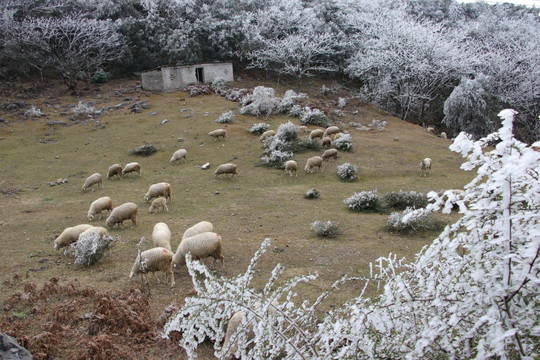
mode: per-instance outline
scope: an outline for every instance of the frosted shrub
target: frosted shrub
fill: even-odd
[[[42,113],[40,109],[33,105],[28,109],[28,110],[24,112],[24,115],[30,117],[39,117],[44,115],[44,113]]]
[[[302,106],[298,105],[293,105],[289,111],[289,115],[294,117],[298,117],[302,116],[303,110]]]
[[[402,212],[404,213],[394,212],[388,217],[385,227],[386,230],[390,232],[407,233],[412,233],[422,231],[437,230],[441,230],[445,224],[442,221],[434,217],[430,212],[422,211],[414,211],[414,208],[407,208]]]
[[[324,85],[322,85],[321,89],[321,93],[324,95],[335,94],[337,93],[337,89],[332,87],[333,88],[328,87]]]
[[[359,171],[358,167],[349,163],[345,163],[343,164],[338,166],[337,169],[337,173],[339,177],[343,180],[348,181],[352,181],[356,179],[356,176]]]
[[[343,201],[351,211],[361,212],[364,211],[379,211],[381,207],[380,204],[380,200],[376,190],[372,191],[362,191],[353,195],[345,200]]]
[[[350,134],[344,134],[344,135],[332,141],[331,146],[339,150],[347,151],[351,151],[353,147],[352,140],[352,138]]]
[[[317,109],[310,109],[309,107],[305,107],[301,116],[300,122],[304,125],[310,124],[324,127],[328,126],[329,120],[327,116],[321,110]]]
[[[427,206],[428,202],[427,197],[424,193],[420,193],[415,191],[401,191],[397,192],[390,192],[385,194],[384,198],[384,202],[387,207],[392,208],[399,209],[403,210],[409,207],[412,208],[422,208]]]
[[[101,258],[106,251],[114,246],[118,240],[118,235],[115,239],[109,235],[102,236],[98,233],[93,233],[87,236],[79,237],[78,241],[70,245],[67,251],[66,249],[66,253],[75,257],[74,265],[81,266],[90,267],[96,264]]]
[[[219,118],[215,120],[215,122],[220,123],[233,123],[235,115],[235,113],[231,110],[227,112],[222,114]]]
[[[111,75],[100,68],[92,75],[91,80],[92,83],[105,83],[109,81],[111,79]]]
[[[338,104],[337,104],[340,109],[343,109],[347,104],[347,100],[345,98],[339,97],[338,100]]]
[[[270,125],[266,123],[255,123],[249,130],[249,132],[253,134],[261,134],[267,130],[269,129]]]
[[[88,116],[92,115],[95,111],[94,107],[87,104],[82,101],[79,101],[78,105],[72,109],[72,112],[76,114],[77,115],[88,115]]]
[[[373,119],[372,122],[371,126],[375,128],[376,128],[381,131],[385,130],[385,129],[388,124],[388,122],[384,120]]]
[[[225,86],[226,82],[222,77],[216,77],[212,82],[212,86],[215,91],[219,91],[220,90]]]
[[[266,117],[270,116],[276,109],[279,104],[279,99],[275,98],[275,92],[273,88],[268,88],[263,86],[259,86],[254,89],[252,94],[247,95],[243,98],[241,103],[243,107],[240,109],[240,113],[249,115],[260,116],[264,115]]]
[[[261,159],[264,166],[271,166],[281,168],[286,161],[291,159],[294,155],[293,150],[297,147],[298,139],[296,126],[290,122],[279,125],[275,136],[268,138],[264,141],[265,150],[264,155]]]
[[[316,199],[320,197],[320,194],[318,190],[314,188],[313,188],[309,190],[304,194],[304,198],[309,199]]]
[[[296,93],[295,91],[291,90],[287,90],[284,95],[284,96],[281,100],[277,109],[278,113],[290,113],[291,110],[295,104],[298,100],[307,98],[307,94],[303,93]]]
[[[320,237],[326,237],[333,238],[342,233],[342,231],[339,223],[330,221],[320,221],[318,220],[311,223],[310,230],[316,234]]]

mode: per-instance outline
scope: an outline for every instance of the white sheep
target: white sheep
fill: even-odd
[[[137,162],[133,162],[126,164],[123,170],[122,171],[122,177],[126,176],[127,174],[133,172],[137,172],[141,177],[141,165]]]
[[[331,145],[332,139],[330,137],[326,136],[325,135],[322,139],[322,146],[325,147],[330,147]]]
[[[188,151],[184,149],[180,149],[176,151],[175,151],[172,156],[170,160],[171,165],[172,164],[179,161],[183,160],[183,162],[187,162],[187,156],[186,158],[187,152]]]
[[[222,240],[220,235],[214,232],[205,232],[184,239],[180,242],[174,255],[172,263],[174,268],[178,269],[181,266],[185,264],[185,255],[190,252],[193,259],[203,259],[210,256],[214,258],[212,265],[213,267],[217,259],[220,260],[222,264],[222,269],[224,266],[224,258],[222,254]]]
[[[170,242],[171,238],[171,232],[167,224],[162,222],[160,222],[154,225],[152,236],[152,240],[154,247],[162,247],[167,249],[171,252],[171,246]]]
[[[166,198],[160,197],[153,200],[150,207],[149,208],[149,213],[153,213],[154,214],[161,211],[165,212],[169,211],[167,206],[166,203]]]
[[[316,129],[312,131],[311,132],[309,135],[309,139],[312,140],[316,139],[317,138],[322,138],[324,134],[324,130],[320,129]]]
[[[86,237],[94,236],[94,234],[99,234],[100,238],[102,238],[107,235],[108,235],[108,231],[105,228],[97,226],[92,226],[81,233],[78,238],[79,239]]]
[[[136,225],[136,219],[138,208],[136,204],[131,202],[127,202],[113,209],[110,214],[106,221],[107,226],[111,228],[118,224],[118,227],[123,227],[123,221],[130,219],[135,227]]]
[[[421,177],[422,175],[425,177],[428,170],[431,175],[432,160],[430,158],[426,158],[420,163],[421,173]]]
[[[302,135],[305,134],[309,133],[310,132],[307,126],[303,125],[301,125],[296,127],[297,133]]]
[[[431,134],[435,134],[435,128],[430,126],[426,128],[427,133]]]
[[[336,140],[340,138],[346,134],[342,132],[339,132],[335,134],[333,140]]]
[[[213,137],[216,139],[218,139],[220,137],[225,138],[226,136],[226,129],[217,129],[208,133],[208,135]]]
[[[337,161],[338,151],[337,149],[329,149],[323,152],[322,159],[327,161],[331,158],[333,158]]]
[[[86,179],[82,187],[82,191],[84,192],[90,187],[96,184],[99,186],[97,187],[102,187],[102,177],[100,173],[95,173],[86,178]]]
[[[298,166],[296,161],[292,160],[288,160],[285,164],[285,172],[291,176],[289,177],[292,177],[294,172],[295,176],[296,178],[297,176],[297,172]]]
[[[63,247],[68,246],[78,240],[79,235],[88,229],[94,226],[87,224],[81,224],[73,227],[69,227],[65,228],[61,234],[54,240],[54,249],[57,250]]]
[[[107,175],[107,179],[111,179],[114,176],[118,176],[118,178],[122,179],[122,172],[123,170],[121,165],[119,164],[112,164],[108,169]]]
[[[105,210],[111,211],[113,210],[113,206],[111,198],[107,196],[103,197],[101,197],[91,203],[90,207],[87,214],[87,217],[89,221],[93,221],[94,217],[99,214],[99,219],[103,218],[102,217],[101,212]]]
[[[174,287],[175,283],[171,265],[173,257],[173,253],[168,249],[161,247],[157,247],[142,252],[139,257],[138,255],[133,265],[129,278],[131,279],[138,274],[144,274],[148,285],[148,281],[147,272],[153,272],[156,276],[155,272],[160,271],[166,274],[166,283],[169,275],[171,279],[171,287]],[[159,280],[156,275],[157,282],[159,282]]]
[[[446,132],[441,132],[439,136],[439,137],[443,139],[447,139],[447,135]]]
[[[322,167],[323,161],[322,157],[318,156],[314,156],[314,157],[309,158],[306,162],[305,168],[304,169],[306,173],[311,173],[313,168],[317,166],[322,173],[323,171]]]
[[[182,240],[205,232],[212,232],[213,230],[213,224],[207,221],[202,221],[192,226],[185,231],[183,235]]]
[[[325,129],[323,136],[327,136],[330,137],[332,135],[339,133],[340,131],[339,127],[335,126],[331,126]]]
[[[152,199],[157,197],[162,196],[169,200],[169,202],[172,202],[172,190],[170,184],[165,182],[159,182],[161,183],[157,183],[150,186],[149,189],[145,195],[144,198],[145,201],[148,202]]]
[[[276,132],[273,130],[268,130],[264,132],[263,132],[259,138],[260,142],[262,142],[268,138],[276,135]]]
[[[237,170],[237,165],[233,163],[225,163],[227,164],[222,164],[218,166],[215,172],[216,177],[220,175],[227,174],[232,174],[231,178],[235,176],[233,175],[238,175]]]

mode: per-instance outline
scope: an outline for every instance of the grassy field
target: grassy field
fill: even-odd
[[[0,254],[0,279],[5,286],[0,298],[4,302],[17,292],[24,292],[25,283],[32,282],[40,286],[54,276],[64,283],[77,279],[81,285],[100,291],[111,289],[127,291],[140,284],[129,282],[128,275],[137,253],[137,244],[142,236],[146,237],[145,249],[151,247],[151,234],[155,222],[166,222],[171,230],[173,252],[186,228],[202,220],[209,220],[223,239],[224,269],[216,268],[220,275],[230,277],[243,273],[264,238],[273,238],[270,249],[261,260],[254,287],[261,288],[276,264],[281,263],[286,267],[285,277],[314,272],[321,274],[316,281],[301,288],[302,295],[311,299],[343,275],[367,275],[370,262],[391,252],[412,260],[418,251],[436,237],[437,233],[425,233],[408,236],[390,234],[382,230],[389,214],[349,212],[343,201],[354,193],[364,190],[377,190],[381,198],[386,192],[403,190],[428,191],[463,187],[473,176],[459,169],[461,161],[459,155],[448,151],[450,141],[429,134],[421,127],[404,122],[358,100],[350,100],[342,117],[335,118],[335,123],[352,134],[354,148],[352,152],[341,152],[337,161],[324,162],[324,173],[307,174],[302,170],[292,179],[282,170],[259,166],[263,148],[257,137],[247,131],[255,122],[268,122],[273,130],[288,120],[298,124],[298,119],[285,116],[273,116],[267,120],[237,114],[233,124],[225,124],[228,138],[216,141],[206,133],[222,126],[213,121],[230,109],[237,111],[240,105],[212,95],[191,98],[184,92],[153,94],[142,92],[134,80],[108,84],[77,99],[49,88],[37,96],[26,96],[25,103],[39,108],[49,116],[34,119],[21,114],[25,109],[4,113],[0,129],[0,231],[3,250]],[[111,196],[115,205],[130,201],[139,205],[137,226],[110,230],[110,234],[121,236],[118,245],[93,268],[74,268],[72,259],[53,249],[53,241],[65,227],[87,222],[86,215],[91,202],[101,196]],[[151,312],[156,318],[169,303],[182,300],[193,288],[184,268],[177,276],[176,287],[169,288],[151,279]],[[96,101],[95,108],[108,107],[124,102],[148,101],[149,109],[133,114],[128,106],[106,112],[96,119],[100,123],[67,120],[74,114],[65,108],[69,104],[76,104],[80,101]],[[173,191],[168,213],[150,214],[143,197],[150,185],[162,181],[170,182]],[[122,180],[105,180],[107,168],[114,163],[125,164],[134,161],[140,162],[143,175],[130,175]],[[344,233],[333,239],[319,238],[309,230],[313,220],[339,221]],[[323,306],[321,311],[357,295],[364,284],[349,283]],[[335,167],[345,162],[356,164],[361,170],[359,179],[351,183],[339,181]],[[238,165],[238,178],[216,178],[213,173],[218,164],[233,161]],[[103,187],[83,194],[81,187],[85,178],[96,171],[104,176]],[[350,126],[351,122],[370,124],[373,119],[385,120],[389,123],[384,131],[359,131]],[[149,142],[160,149],[148,158],[131,155],[129,150]],[[334,97],[324,97],[313,87],[308,89],[313,100],[330,104],[339,96],[348,96],[343,89]],[[188,150],[187,163],[171,165],[168,160],[179,147]],[[426,157],[434,159],[432,176],[420,177],[419,162]],[[322,196],[316,200],[304,200],[303,194],[314,186]],[[299,153],[295,158],[302,169],[307,158],[322,152]],[[6,102],[19,100],[23,90],[6,94]],[[240,87],[257,86],[254,82],[240,81],[233,85]],[[67,178],[67,183],[55,186],[46,183]],[[52,121],[64,121],[70,126],[46,124]],[[211,163],[210,170],[201,170],[201,164]],[[287,88],[273,84],[279,94]],[[105,226],[105,218],[92,224]],[[29,321],[28,332],[36,331]],[[158,125],[165,118],[168,122]]]

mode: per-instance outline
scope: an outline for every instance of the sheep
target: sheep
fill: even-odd
[[[161,247],[165,248],[171,252],[171,246],[170,242],[171,238],[171,232],[169,228],[166,223],[160,222],[154,225],[152,235],[152,239],[154,247]]]
[[[116,175],[117,176],[121,179],[122,179],[122,166],[119,164],[113,164],[108,168],[107,177],[108,180],[112,178],[112,177]]]
[[[172,261],[173,267],[177,269],[181,266],[185,264],[185,255],[190,252],[193,259],[202,259],[210,256],[214,258],[212,265],[213,267],[216,261],[220,259],[223,269],[224,265],[224,258],[222,254],[222,240],[220,235],[214,232],[205,232],[184,239],[180,242],[174,255]]]
[[[133,265],[129,278],[131,279],[138,274],[144,274],[148,285],[148,281],[147,272],[153,272],[156,276],[155,272],[160,271],[166,273],[166,283],[169,275],[171,279],[171,287],[174,287],[175,283],[171,265],[173,257],[173,253],[168,249],[161,247],[157,247],[144,251],[140,255],[138,255]],[[156,275],[157,282],[159,282],[159,280]]]
[[[439,137],[443,139],[447,139],[447,135],[446,132],[441,132],[439,136]]]
[[[99,214],[99,219],[103,218],[102,217],[101,213],[103,210],[107,210],[111,211],[113,210],[113,206],[111,198],[107,196],[99,198],[91,203],[89,210],[88,209],[87,217],[89,221],[93,221],[94,217]]]
[[[261,134],[260,139],[259,137],[260,142],[262,142],[268,138],[274,136],[275,136],[276,132],[273,130],[267,130]]]
[[[323,136],[328,136],[328,137],[335,134],[339,133],[340,131],[339,127],[335,126],[329,126],[324,132]]]
[[[132,162],[127,164],[126,164],[123,170],[122,171],[122,177],[123,177],[129,173],[133,172],[137,172],[141,177],[141,167],[139,163],[137,162]]]
[[[324,130],[320,129],[316,129],[310,132],[309,137],[310,140],[314,140],[316,138],[322,138],[324,134]]]
[[[296,127],[298,135],[299,134],[306,134],[310,132],[307,126],[303,125],[301,125]]]
[[[333,140],[336,140],[340,138],[345,135],[343,132],[339,132],[335,134]]]
[[[226,136],[226,129],[217,129],[208,133],[208,135],[213,137],[217,140],[220,137],[225,138]]]
[[[169,200],[169,202],[172,202],[172,198],[171,196],[172,192],[170,184],[165,182],[159,182],[161,183],[157,183],[150,186],[148,192],[145,194],[144,199],[147,203],[148,202],[152,199],[157,197],[162,196]]]
[[[431,175],[432,160],[430,158],[426,158],[420,163],[421,173],[421,177],[422,175],[425,177],[428,170]]]
[[[322,165],[323,161],[322,157],[318,156],[316,156],[309,158],[307,161],[304,169],[306,173],[311,173],[313,168],[316,167],[318,167],[319,168],[321,172],[323,172]]]
[[[238,175],[237,170],[237,165],[233,163],[225,163],[227,164],[222,164],[218,166],[215,172],[216,177],[220,175],[227,174],[232,174],[231,178],[235,176],[233,175]]]
[[[330,147],[331,145],[332,139],[330,137],[326,136],[325,135],[322,139],[322,146],[325,147]]]
[[[170,160],[171,165],[172,164],[178,161],[184,160],[182,161],[187,162],[187,157],[186,159],[187,151],[184,149],[180,149],[176,151],[175,151],[172,156]]]
[[[94,226],[87,224],[81,224],[73,227],[69,227],[65,228],[61,234],[54,240],[54,249],[57,250],[63,247],[69,246],[71,244],[77,241],[80,234]]]
[[[323,152],[322,159],[327,161],[331,158],[333,158],[337,161],[338,151],[337,149],[329,149]]]
[[[107,235],[108,233],[107,229],[97,226],[92,226],[81,233],[78,238],[79,239],[90,236],[92,236],[95,234],[99,234],[100,237],[103,237]]]
[[[207,221],[201,221],[186,230],[183,235],[182,240],[202,233],[207,232],[212,232],[213,230],[213,224]]]
[[[435,134],[435,128],[430,126],[426,128],[427,133],[430,134]]]
[[[149,213],[153,213],[154,214],[161,211],[168,212],[168,208],[166,204],[166,198],[160,197],[153,200],[150,207],[149,208]]]
[[[118,224],[118,227],[123,227],[123,221],[128,219],[132,220],[133,226],[136,226],[136,219],[138,208],[136,204],[131,202],[127,202],[113,209],[110,214],[106,221],[107,226],[111,228]]]
[[[86,178],[86,179],[82,187],[82,191],[84,192],[90,187],[96,184],[99,186],[97,187],[102,187],[102,177],[100,173],[95,173]]]
[[[295,176],[296,178],[297,176],[297,170],[298,166],[296,161],[292,160],[288,160],[285,164],[285,172],[291,176],[289,177],[292,177],[294,172]]]

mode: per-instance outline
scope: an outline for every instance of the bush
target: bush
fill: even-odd
[[[338,104],[337,104],[340,109],[344,108],[347,104],[347,100],[345,98],[339,97],[338,100]]]
[[[265,132],[265,131],[269,129],[270,125],[266,123],[257,123],[253,125],[248,131],[253,134],[261,134]]]
[[[33,105],[28,109],[28,110],[24,112],[24,115],[30,117],[39,117],[44,115],[44,113],[42,113],[40,109]]]
[[[151,144],[146,144],[141,146],[138,148],[129,150],[129,153],[134,155],[147,156],[151,155],[156,152],[157,152],[157,149],[153,144],[149,143]]]
[[[358,193],[354,193],[354,195],[344,200],[344,202],[350,210],[358,212],[367,211],[380,211],[381,209],[379,196],[376,191],[363,191]]]
[[[371,126],[376,128],[381,131],[385,130],[385,129],[388,124],[388,122],[384,120],[373,119],[372,122]]]
[[[71,244],[67,251],[67,253],[75,257],[74,265],[81,266],[90,267],[96,264],[101,258],[106,251],[114,246],[118,240],[118,237],[113,239],[109,234],[102,236],[97,232],[86,236],[80,237],[76,243]]]
[[[407,208],[416,208],[418,209],[427,206],[428,202],[427,197],[425,194],[414,191],[401,191],[397,192],[386,193],[384,197],[384,201],[386,206],[392,208],[403,210]]]
[[[390,232],[407,233],[412,233],[421,231],[440,230],[445,226],[444,222],[432,216],[430,212],[423,211],[425,209],[416,210],[412,208],[407,208],[401,213],[397,212],[393,212],[388,218],[385,226],[385,230]]]
[[[263,161],[263,165],[282,168],[284,163],[285,162],[294,156],[293,150],[297,147],[298,138],[296,126],[290,122],[279,126],[276,132],[276,135],[265,140],[264,143],[265,148],[264,155],[261,159]]]
[[[356,176],[359,171],[358,167],[349,163],[345,163],[343,164],[338,166],[337,169],[337,173],[339,177],[343,180],[350,181],[356,180]]]
[[[111,78],[111,75],[103,70],[104,69],[98,69],[91,78],[91,82],[94,83],[104,83],[108,82]]]
[[[320,221],[316,220],[311,225],[311,231],[315,233],[320,237],[327,237],[332,238],[338,235],[343,234],[339,223],[330,221]]]
[[[71,111],[77,115],[92,115],[95,111],[94,107],[83,102],[84,101],[79,101],[78,105],[72,109],[73,110]]]
[[[332,141],[331,146],[339,150],[347,151],[351,151],[353,147],[352,143],[352,139],[350,134],[345,134],[340,137],[339,138]]]
[[[307,98],[307,95],[303,93],[298,93],[298,95],[295,91],[291,90],[287,90],[278,107],[277,110],[280,113],[290,113],[291,109],[295,106],[295,102],[300,99],[304,99]]]
[[[273,113],[276,109],[279,103],[279,99],[274,96],[275,92],[273,88],[268,88],[263,86],[259,86],[254,89],[252,94],[247,95],[242,99],[242,103],[243,107],[240,109],[240,113],[250,115],[259,116],[263,115],[267,117]]]
[[[233,123],[235,115],[235,113],[231,110],[227,112],[222,114],[219,118],[215,120],[215,122],[220,123]]]
[[[311,109],[307,106],[303,111],[300,122],[304,125],[310,124],[324,127],[328,126],[330,122],[328,118],[324,113],[324,112],[318,109]]]
[[[320,194],[318,190],[314,188],[308,190],[304,196],[304,198],[309,199],[316,199],[320,197]]]
[[[302,116],[303,110],[303,108],[299,105],[293,105],[289,111],[289,115],[294,117],[298,117]]]
[[[216,92],[220,90],[225,86],[226,82],[222,77],[216,77],[212,82],[212,86]]]
[[[319,151],[323,148],[321,142],[315,139],[307,139],[299,142],[298,143],[296,149],[297,152],[306,151]]]

